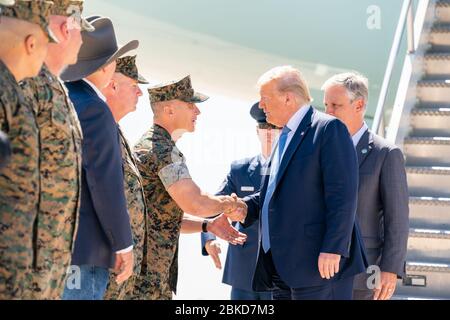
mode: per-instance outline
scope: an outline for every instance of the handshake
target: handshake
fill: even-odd
[[[245,220],[247,213],[247,205],[233,193],[231,196],[219,196],[214,198],[219,201],[219,206],[217,211],[222,213],[214,218],[209,220],[208,227],[209,232],[233,245],[241,245],[245,243],[247,236],[239,231],[230,224],[230,220],[234,222],[242,222]]]
[[[222,211],[225,216],[234,222],[244,222],[247,215],[247,205],[242,200],[238,198],[236,194],[233,193],[231,196],[220,196],[222,203]]]

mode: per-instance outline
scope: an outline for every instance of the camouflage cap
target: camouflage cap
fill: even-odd
[[[40,0],[16,0],[13,5],[3,5],[4,1],[2,0],[2,4],[0,4],[0,16],[8,17],[26,21],[35,24],[39,25],[47,35],[50,42],[58,43],[58,40],[55,36],[51,31],[49,25],[49,17],[51,13],[51,9],[54,3],[50,1]]]
[[[74,17],[79,23],[82,31],[92,32],[96,29],[88,21],[81,16],[83,10],[84,0],[52,0],[54,3],[51,14],[53,15],[57,15],[70,17]]]
[[[188,76],[178,81],[174,81],[149,88],[148,91],[150,98],[151,103],[167,101],[175,100],[179,100],[187,102],[198,103],[206,101],[209,97],[203,94],[194,91],[191,84],[191,80],[189,74]]]
[[[139,74],[138,69],[136,63],[136,55],[134,56],[127,56],[120,58],[116,60],[116,72],[120,73],[128,77],[137,81],[138,83],[143,84],[147,84],[149,83],[144,77]]]

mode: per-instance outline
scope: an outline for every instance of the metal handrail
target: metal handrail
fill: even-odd
[[[414,25],[413,0],[404,0],[400,15],[399,21],[397,27],[387,66],[386,71],[380,93],[372,127],[372,131],[375,132],[384,137],[385,135],[385,125],[384,121],[385,107],[388,91],[396,61],[401,45],[402,36],[406,26],[407,30],[408,48],[408,53],[411,54],[415,52]]]

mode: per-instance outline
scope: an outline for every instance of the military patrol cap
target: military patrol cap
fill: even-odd
[[[149,88],[148,91],[150,98],[151,103],[168,101],[175,100],[180,100],[186,102],[196,103],[200,103],[205,101],[209,99],[209,97],[203,94],[194,91],[193,87],[192,89],[190,74],[184,78],[178,81],[174,81]]]
[[[266,115],[264,111],[260,108],[259,107],[259,101],[252,106],[250,113],[251,117],[257,121],[258,125],[259,128],[264,129],[269,129],[267,128],[276,129],[280,129],[280,128],[267,122]]]
[[[128,77],[137,81],[138,83],[143,84],[147,84],[149,83],[143,76],[139,74],[138,69],[136,63],[136,55],[134,56],[128,56],[120,58],[116,60],[116,72],[120,73]]]
[[[58,40],[55,36],[51,31],[49,25],[49,17],[51,14],[51,9],[54,3],[50,1],[40,0],[16,0],[13,5],[4,5],[4,2],[8,4],[11,2],[7,1],[1,0],[0,7],[0,17],[2,16],[16,19],[39,25],[47,35],[50,42],[58,43]]]
[[[52,9],[52,15],[57,15],[70,17],[73,16],[80,24],[82,32],[83,31],[91,32],[95,30],[91,23],[90,23],[84,18],[81,15],[83,11],[84,0],[50,0],[55,3]]]

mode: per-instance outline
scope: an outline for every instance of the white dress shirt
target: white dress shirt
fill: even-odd
[[[304,118],[311,107],[310,105],[305,105],[299,109],[290,119],[286,125],[291,131],[288,134],[285,147],[281,158],[280,159],[280,164],[288,147],[300,124]]]
[[[102,92],[91,82],[85,78],[82,80],[85,82],[95,91],[99,98],[105,102],[107,101],[106,97],[102,94]]]
[[[355,147],[357,146],[365,132],[369,129],[366,123],[364,121],[363,125],[359,131],[355,133],[352,137],[353,143]]]
[[[106,98],[98,88],[91,82],[85,78],[82,80],[87,83],[95,92],[101,100],[103,100],[106,104],[107,99]],[[116,254],[122,254],[130,252],[133,250],[133,245],[129,247],[122,250],[116,251]]]

